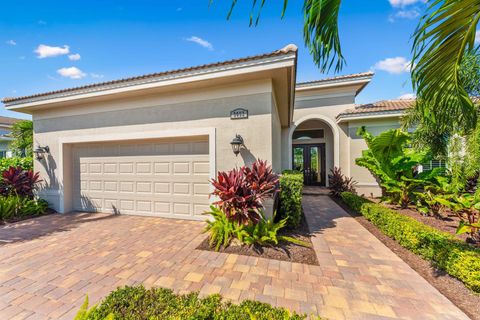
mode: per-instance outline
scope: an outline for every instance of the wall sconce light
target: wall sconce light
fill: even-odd
[[[44,159],[44,154],[49,153],[50,153],[49,147],[47,146],[43,147],[38,147],[33,151],[35,155],[37,160],[41,160]]]
[[[240,152],[240,149],[243,145],[244,147],[244,141],[242,137],[238,134],[237,133],[235,137],[230,143],[232,147],[233,152],[237,157]]]

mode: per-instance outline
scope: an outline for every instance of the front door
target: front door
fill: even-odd
[[[303,172],[305,185],[311,185],[326,186],[325,159],[325,144],[308,144],[304,145],[293,145],[293,169],[299,171]]]

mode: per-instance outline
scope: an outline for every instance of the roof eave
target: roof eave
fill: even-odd
[[[346,86],[358,86],[355,92],[355,95],[358,95],[371,81],[373,77],[373,74],[369,75],[366,75],[355,78],[341,79],[338,80],[334,79],[327,81],[320,82],[316,83],[303,83],[297,84],[296,91],[302,91],[322,89],[335,87]]]
[[[290,51],[283,54],[257,59],[197,70],[188,71],[180,73],[145,79],[135,80],[104,85],[82,89],[51,94],[42,96],[4,102],[6,109],[16,111],[29,113],[26,109],[34,107],[40,107],[47,105],[88,98],[92,98],[115,94],[121,92],[137,91],[165,86],[173,86],[191,82],[231,76],[258,71],[262,71],[286,67],[293,67],[295,70],[297,55],[297,51]]]
[[[387,111],[369,112],[355,113],[347,114],[349,113],[340,114],[336,117],[337,121],[337,123],[341,123],[350,121],[361,120],[376,119],[383,118],[400,117],[405,114],[405,110],[395,110],[391,111]]]

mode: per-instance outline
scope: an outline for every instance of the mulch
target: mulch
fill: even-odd
[[[0,225],[4,225],[14,223],[23,221],[35,218],[42,216],[48,215],[56,213],[56,211],[50,208],[48,208],[47,211],[42,214],[38,215],[33,215],[17,217],[12,218],[5,220],[0,220]]]
[[[285,229],[279,231],[278,235],[288,236],[310,244],[310,247],[301,246],[293,243],[282,241],[277,245],[267,246],[263,246],[231,245],[227,247],[221,247],[219,252],[249,256],[285,261],[293,262],[312,265],[319,265],[317,257],[311,241],[311,235],[308,229],[307,222],[303,216],[299,227],[293,230]],[[208,237],[196,248],[200,250],[215,251],[215,248],[210,247],[209,243],[209,239]]]
[[[480,320],[480,296],[476,294],[465,286],[462,282],[450,276],[443,271],[437,269],[428,261],[404,248],[394,240],[384,234],[373,224],[363,216],[352,210],[344,203],[340,199],[332,197],[333,200],[353,217],[364,227],[391,250],[453,303],[471,318],[475,320]],[[449,225],[457,222],[447,220],[448,223],[442,223],[442,220],[431,217],[422,216],[416,211],[409,209],[398,210],[402,214],[410,216],[433,227],[439,226],[438,229],[455,234],[456,224],[454,229]],[[417,216],[413,215],[415,212]]]

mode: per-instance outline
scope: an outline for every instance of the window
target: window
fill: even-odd
[[[3,150],[5,151],[0,151],[0,158],[6,158],[7,156],[7,151]]]
[[[324,130],[322,129],[315,129],[311,130],[296,130],[293,134],[293,140],[302,140],[315,139],[319,139],[324,138]]]
[[[428,162],[422,164],[423,170],[423,171],[427,171],[432,170],[436,168],[445,168],[446,166],[446,162],[443,160],[432,160]]]

